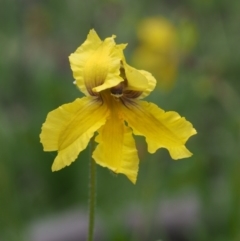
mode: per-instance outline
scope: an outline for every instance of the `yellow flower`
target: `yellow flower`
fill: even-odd
[[[166,19],[162,17],[158,16],[154,17],[144,18],[139,25],[137,32],[139,43],[133,54],[132,59],[133,64],[140,68],[146,69],[152,73],[158,79],[158,83],[161,88],[167,89],[171,88],[175,81],[177,76],[180,56],[179,54],[178,37],[176,28]]]
[[[80,152],[86,148],[90,140],[96,131],[98,134],[95,139],[98,144],[93,154],[94,160],[100,165],[108,168],[116,173],[123,173],[134,183],[136,182],[138,170],[139,161],[134,139],[132,134],[145,136],[148,144],[148,152],[153,153],[159,148],[166,148],[173,159],[188,157],[192,155],[185,146],[185,144],[189,137],[197,133],[191,123],[182,118],[175,112],[165,112],[154,104],[139,100],[146,96],[154,89],[156,81],[152,75],[145,71],[135,69],[127,64],[124,58],[123,51],[126,45],[116,45],[114,41],[114,36],[107,38],[102,42],[94,30],[90,30],[86,40],[69,58],[76,85],[86,96],[71,103],[63,105],[49,113],[45,122],[42,127],[40,138],[45,151],[59,151],[52,166],[52,171],[57,171],[71,164],[76,159]]]
[[[139,26],[137,34],[140,41],[143,44],[150,49],[155,50],[157,50],[164,53],[168,53],[171,52],[175,49],[177,49],[177,33],[176,29],[172,23],[167,19],[163,17],[159,16],[155,16],[153,17],[149,17],[142,20]]]

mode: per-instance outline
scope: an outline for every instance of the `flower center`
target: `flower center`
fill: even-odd
[[[123,96],[124,82],[119,83],[117,86],[112,87],[110,90],[111,95],[117,98],[119,98]]]
[[[115,86],[114,86],[109,89],[107,89],[98,93],[101,100],[109,105],[109,104],[112,105],[111,102],[119,102],[119,101],[126,106],[134,102],[134,99],[138,98],[142,93],[142,91],[138,91],[129,89],[128,85],[128,81],[126,76],[125,71],[123,67],[121,67],[120,70],[120,75],[124,81],[121,82]]]

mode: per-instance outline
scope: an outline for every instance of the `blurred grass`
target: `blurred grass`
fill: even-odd
[[[197,231],[192,233],[189,240],[225,240],[238,241],[240,237],[240,180],[239,176],[240,166],[239,158],[240,154],[240,67],[240,51],[238,45],[240,38],[239,26],[240,18],[240,2],[236,0],[228,1],[218,0],[202,1],[198,0],[164,1],[151,0],[133,1],[108,0],[102,1],[28,1],[4,0],[0,12],[0,76],[0,124],[0,239],[12,241],[19,240],[24,228],[34,219],[77,205],[87,206],[88,150],[84,151],[76,162],[58,173],[52,173],[50,169],[55,153],[43,153],[39,138],[40,129],[49,111],[82,95],[72,84],[73,79],[68,60],[68,56],[84,41],[90,28],[94,27],[102,38],[116,34],[118,43],[129,43],[126,54],[129,61],[138,43],[136,28],[144,17],[160,15],[168,19],[177,27],[185,18],[196,26],[198,38],[196,46],[180,59],[180,65],[175,85],[169,92],[157,89],[147,98],[166,110],[175,110],[192,122],[199,133],[188,141],[187,146],[194,154],[192,158],[174,162],[165,150],[159,150],[155,155],[148,155],[144,138],[137,138],[137,142],[141,161],[137,185],[133,186],[124,176],[115,177],[106,169],[98,167],[98,210],[105,216],[109,226],[109,240],[136,240],[134,232],[130,233],[122,223],[121,214],[131,206],[141,205],[149,225],[144,226],[146,234],[154,239],[173,240],[167,236],[167,230],[161,229],[160,237],[151,235],[152,217],[159,202],[170,195],[177,195],[187,190],[197,193],[201,206],[201,215]]]

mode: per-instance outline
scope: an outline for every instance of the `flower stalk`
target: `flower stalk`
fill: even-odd
[[[88,201],[89,209],[89,220],[88,233],[88,237],[87,241],[93,241],[94,235],[95,214],[96,198],[96,164],[93,158],[92,157],[92,152],[94,145],[93,141],[95,140],[91,139],[90,146],[90,153],[89,172],[89,203]]]

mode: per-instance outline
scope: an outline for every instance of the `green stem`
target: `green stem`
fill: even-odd
[[[89,174],[89,218],[88,237],[87,241],[93,241],[94,235],[94,228],[95,214],[96,196],[96,164],[91,155],[92,155],[93,148],[94,144],[93,137],[92,140],[90,142],[90,155]]]

